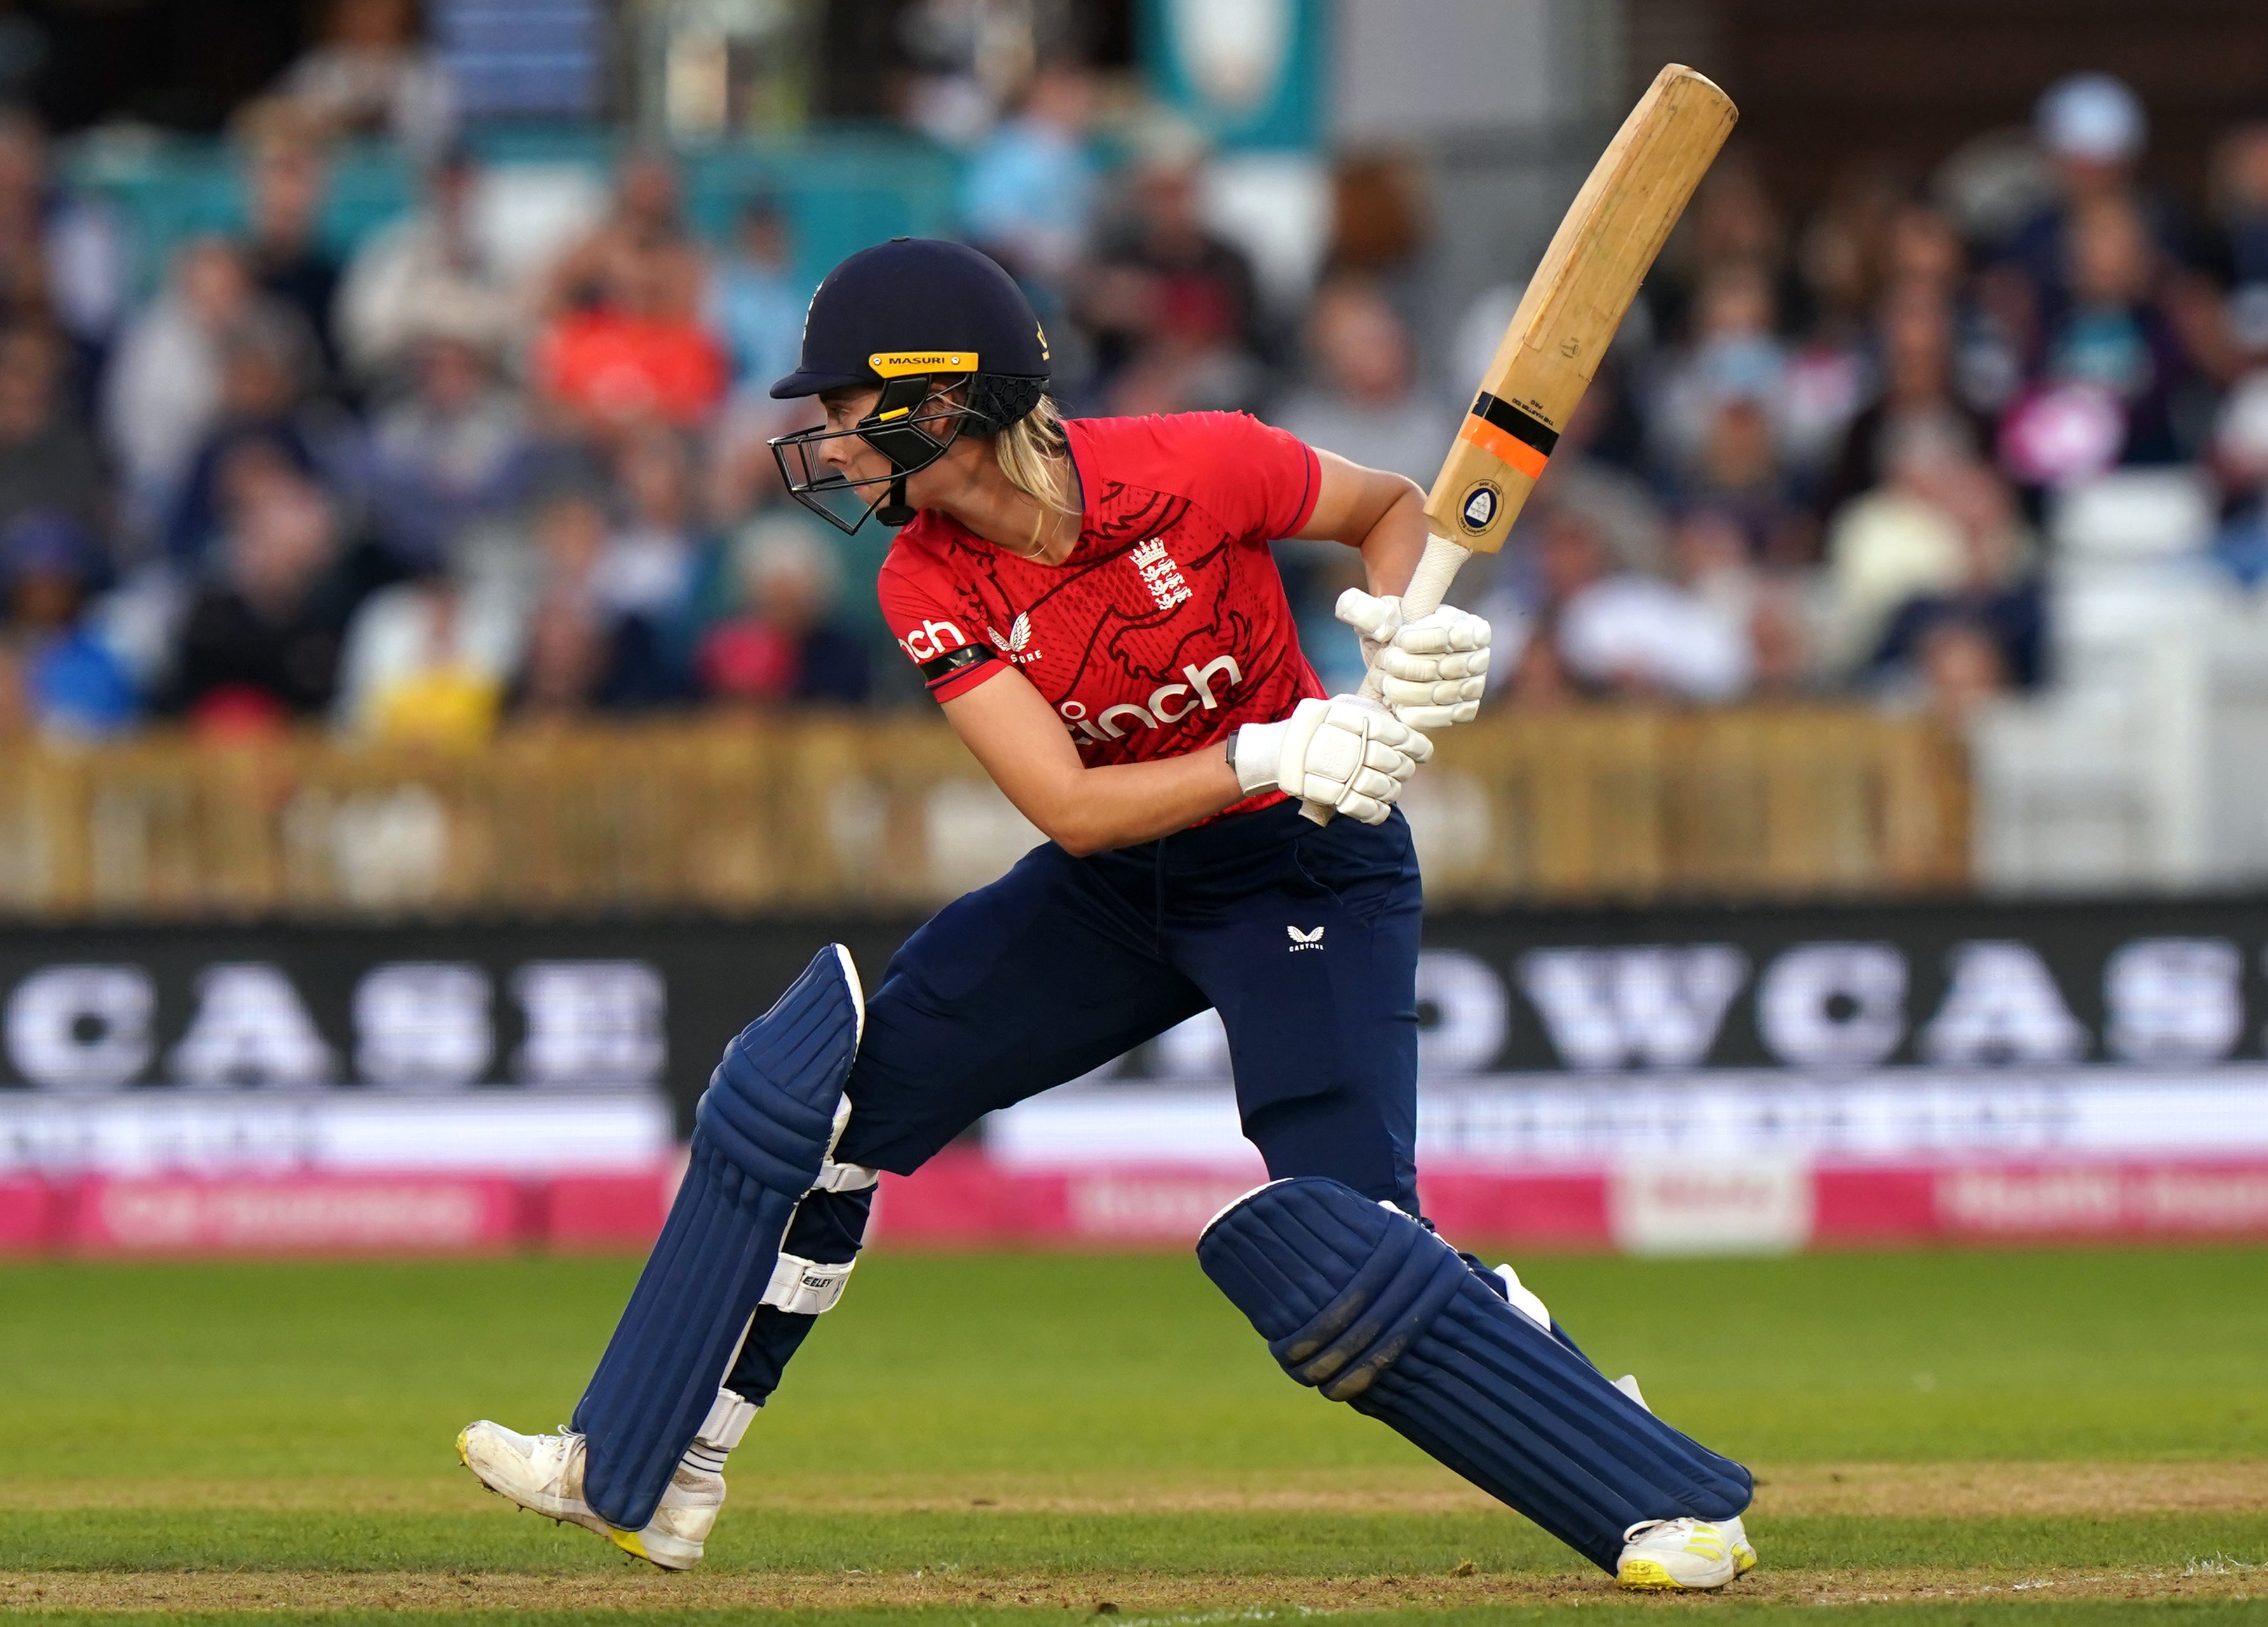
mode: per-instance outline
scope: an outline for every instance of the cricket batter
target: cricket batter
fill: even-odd
[[[482,1420],[459,1436],[460,1457],[491,1490],[672,1570],[696,1564],[725,1496],[721,1469],[816,1319],[838,1300],[860,1246],[880,1170],[907,1175],[984,1115],[1085,1073],[1210,1006],[1226,1026],[1242,1126],[1274,1179],[1214,1218],[1198,1246],[1200,1262],[1296,1380],[1378,1417],[1633,1587],[1716,1588],[1756,1562],[1739,1520],[1752,1494],[1749,1471],[1670,1428],[1592,1366],[1515,1276],[1454,1252],[1422,1221],[1413,1160],[1421,879],[1397,797],[1440,730],[1475,717],[1489,659],[1487,623],[1451,607],[1405,623],[1397,600],[1427,541],[1422,493],[1407,478],[1352,464],[1240,414],[1064,421],[1047,396],[1047,339],[1013,280],[979,252],[946,241],[895,239],[843,261],[812,300],[799,365],[771,394],[820,399],[826,423],[773,443],[792,494],[847,533],[873,513],[899,530],[878,582],[882,609],[954,729],[1007,796],[1049,838],[998,880],[949,905],[905,943],[867,1000],[846,951],[833,946],[728,1048],[699,1107],[688,1174],[632,1298],[567,1432],[528,1437]],[[1370,586],[1339,605],[1384,680],[1382,703],[1325,695],[1302,651],[1269,545],[1282,537],[1332,540],[1359,550]],[[1338,814],[1326,825],[1301,816],[1301,799]]]

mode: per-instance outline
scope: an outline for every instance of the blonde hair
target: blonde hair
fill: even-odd
[[[995,436],[995,453],[999,468],[1010,483],[1038,503],[1041,512],[1032,540],[1037,545],[1057,517],[1078,512],[1071,500],[1071,464],[1061,415],[1051,399],[1043,394],[1030,413]]]

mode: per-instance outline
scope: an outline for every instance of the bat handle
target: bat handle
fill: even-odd
[[[1413,621],[1439,609],[1461,566],[1472,556],[1470,549],[1440,536],[1429,535],[1424,553],[1402,597],[1403,621]],[[1328,824],[1335,813],[1329,803],[1312,800],[1301,802],[1301,815],[1320,826]],[[1383,677],[1374,666],[1368,671],[1359,693],[1366,699],[1379,700],[1382,696]]]

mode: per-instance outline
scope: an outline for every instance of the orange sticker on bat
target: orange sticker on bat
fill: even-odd
[[[1479,394],[1459,436],[1532,479],[1540,478],[1558,438],[1557,432],[1532,415],[1484,391]]]

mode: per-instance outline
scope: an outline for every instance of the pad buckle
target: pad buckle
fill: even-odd
[[[818,1315],[830,1309],[839,1301],[855,1262],[837,1263],[818,1263],[782,1252],[760,1303],[795,1314]]]

